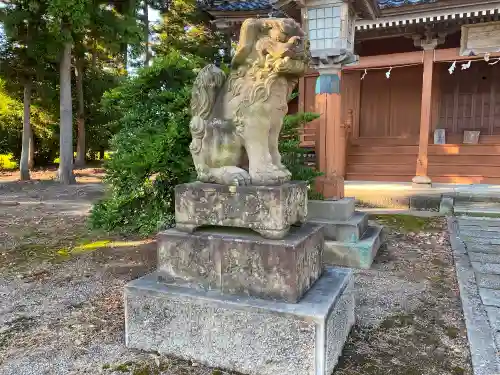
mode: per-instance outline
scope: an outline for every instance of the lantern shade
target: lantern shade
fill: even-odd
[[[348,3],[341,0],[328,0],[323,4],[318,1],[314,1],[314,5],[307,6],[306,15],[308,36],[310,43],[310,51],[313,61],[318,60],[324,62],[332,60],[342,60],[346,56],[353,56],[354,50],[355,13],[350,7]]]

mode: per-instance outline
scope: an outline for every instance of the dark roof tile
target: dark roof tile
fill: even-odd
[[[425,3],[432,3],[438,1],[436,0],[377,0],[378,2],[379,7],[382,9],[396,7],[406,5],[415,5]]]
[[[249,1],[232,1],[216,2],[213,7],[211,7],[212,10],[221,11],[242,11],[265,10],[272,8],[268,0],[253,0]]]

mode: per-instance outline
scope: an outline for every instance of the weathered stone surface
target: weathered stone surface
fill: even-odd
[[[496,330],[493,329],[491,319],[488,315],[487,311],[490,305],[495,306],[495,300],[499,300],[500,296],[489,293],[492,289],[486,289],[477,283],[477,276],[480,275],[477,271],[476,267],[482,263],[472,262],[472,267],[467,253],[469,250],[465,243],[460,237],[460,230],[463,223],[468,223],[472,225],[473,221],[458,219],[451,216],[448,220],[448,227],[450,235],[450,240],[455,262],[457,277],[467,330],[467,335],[470,346],[472,363],[475,375],[488,375],[498,373],[499,366],[497,345],[495,343]]]
[[[439,210],[440,214],[445,215],[453,215],[454,209],[454,198],[449,196],[444,196],[441,198]]]
[[[311,218],[307,220],[309,222],[324,226],[325,239],[330,240],[349,242],[358,242],[368,228],[368,215],[360,212],[355,212],[350,219],[345,221],[341,220],[335,220],[319,219]]]
[[[366,269],[370,268],[377,253],[383,241],[382,234],[383,227],[379,226],[371,226],[365,233],[363,238],[358,242],[353,243],[338,241],[325,241],[324,248],[324,262],[329,265],[335,265],[347,267],[352,267]]]
[[[248,228],[256,231],[266,238],[277,239],[284,238],[293,224],[304,222],[307,215],[307,184],[303,182],[291,182],[276,186],[232,186],[196,182],[176,186],[175,193],[175,204],[176,228],[181,231],[190,232],[194,231],[197,227],[209,225]]]
[[[355,198],[344,198],[337,200],[312,200],[308,202],[308,219],[320,219],[342,221],[346,221],[350,219],[354,213],[355,209]]]
[[[229,77],[213,64],[207,66],[200,71],[194,83],[191,104],[192,117],[190,127],[192,138],[190,149],[199,180],[205,182],[212,182],[228,185],[271,185],[290,181],[291,174],[282,163],[278,148],[278,141],[284,117],[287,113],[289,94],[308,67],[308,56],[304,33],[299,23],[290,18],[277,18],[265,19],[253,18],[244,21],[241,28],[240,39],[230,66],[231,70]],[[248,170],[243,166],[243,154],[248,157]]]
[[[353,272],[345,269],[327,269],[324,275],[298,304],[294,304],[223,295],[215,291],[201,291],[191,288],[172,286],[157,282],[157,275],[150,275],[131,282],[125,288],[126,334],[126,345],[131,348],[153,351],[176,356],[215,367],[224,368],[252,375],[298,374],[303,375],[330,375],[337,361],[349,332],[354,322]]]
[[[173,229],[162,232],[158,235],[158,271],[164,282],[208,289],[219,289],[225,294],[234,294],[296,302],[316,281],[321,276],[323,268],[322,263],[324,238],[321,225],[305,224],[299,227],[294,227],[284,240],[273,240],[265,239],[251,231],[232,228],[209,228],[200,230],[190,234]]]

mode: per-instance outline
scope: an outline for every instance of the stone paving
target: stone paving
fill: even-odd
[[[457,275],[466,323],[474,371],[474,375],[489,375],[500,374],[500,359],[499,355],[500,343],[500,219],[481,217],[455,217],[449,219],[450,240],[452,245],[456,264]]]

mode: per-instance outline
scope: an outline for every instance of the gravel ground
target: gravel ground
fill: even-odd
[[[39,181],[24,183],[12,182],[16,174],[0,174],[0,315],[0,375],[132,374],[137,375],[217,375],[234,374],[175,359],[129,350],[124,347],[122,291],[126,282],[148,272],[156,265],[155,243],[152,239],[121,238],[90,232],[84,223],[91,203],[101,195],[100,170],[79,170],[79,184],[65,188],[52,181],[53,171],[43,171],[34,175]],[[401,220],[382,216],[376,219],[388,225],[387,244],[380,252],[371,270],[357,272],[356,277],[358,321],[350,337],[336,371],[336,375],[385,374],[411,375],[418,374],[471,374],[467,342],[450,249],[442,219]]]

